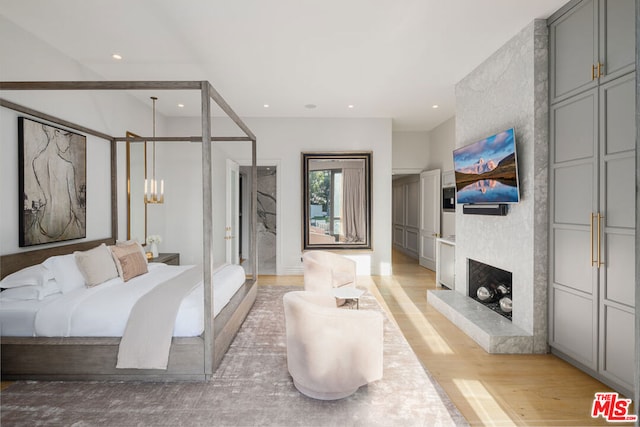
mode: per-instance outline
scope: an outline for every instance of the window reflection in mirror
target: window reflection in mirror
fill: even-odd
[[[323,153],[302,153],[303,175],[303,209],[304,213],[303,230],[303,249],[371,249],[371,231],[370,227],[371,211],[370,163],[371,152],[356,152],[336,153],[327,152]]]
[[[142,245],[146,245],[146,233],[147,229],[146,222],[147,218],[146,205],[144,202],[144,184],[146,176],[146,142],[142,141],[132,141],[127,139],[126,143],[127,165],[127,239],[137,239]],[[135,138],[137,135],[127,132],[125,136]]]

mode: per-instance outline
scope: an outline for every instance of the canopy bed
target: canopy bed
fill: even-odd
[[[86,134],[95,136],[110,143],[111,195],[111,236],[95,240],[72,243],[42,249],[21,251],[0,256],[0,279],[25,268],[58,259],[78,251],[93,250],[103,244],[115,246],[118,227],[117,208],[117,176],[116,143],[120,141],[141,141],[202,142],[203,231],[203,255],[199,288],[186,289],[191,301],[200,294],[202,323],[202,334],[194,331],[172,336],[166,369],[117,368],[118,353],[122,339],[114,332],[108,332],[101,336],[96,336],[80,328],[79,336],[52,329],[50,336],[15,336],[21,333],[8,331],[1,338],[1,370],[3,379],[76,380],[133,380],[152,381],[207,380],[211,377],[253,304],[257,293],[256,232],[257,228],[256,137],[208,81],[77,81],[71,82],[0,82],[0,91],[66,90],[70,91],[195,90],[201,93],[201,136],[141,137],[129,134],[121,137],[114,137],[15,103],[0,97],[0,106]],[[244,282],[220,303],[217,284],[221,269],[214,263],[213,242],[212,141],[251,142],[252,170],[250,222],[250,257],[252,275],[242,275]],[[212,136],[212,100],[241,129],[245,136]],[[114,282],[106,281],[99,292],[109,296],[120,285],[114,277]],[[164,269],[185,268],[150,264],[148,272],[142,276],[151,276]],[[84,299],[99,291],[92,289],[81,289],[75,298]]]

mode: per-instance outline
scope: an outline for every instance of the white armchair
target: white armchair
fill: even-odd
[[[356,262],[341,255],[326,251],[314,250],[303,253],[304,283],[304,289],[308,291],[329,293],[333,287],[350,286],[355,286],[356,282]]]
[[[324,400],[333,400],[346,397],[357,391],[359,387],[382,378],[383,372],[383,318],[381,313],[368,310],[350,310],[337,308],[333,297],[322,293],[303,291],[293,291],[285,294],[283,298],[285,315],[288,370],[293,379],[295,387],[303,394],[312,398]]]

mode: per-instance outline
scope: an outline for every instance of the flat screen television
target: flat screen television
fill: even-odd
[[[461,204],[508,204],[518,203],[520,198],[517,165],[517,161],[514,128],[512,128],[466,146],[454,150],[453,154],[456,188],[456,203]]]

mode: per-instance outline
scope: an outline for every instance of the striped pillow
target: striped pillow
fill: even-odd
[[[132,278],[148,272],[147,261],[139,249],[139,244],[132,244],[128,245],[110,246],[114,258],[119,275],[126,282]]]

